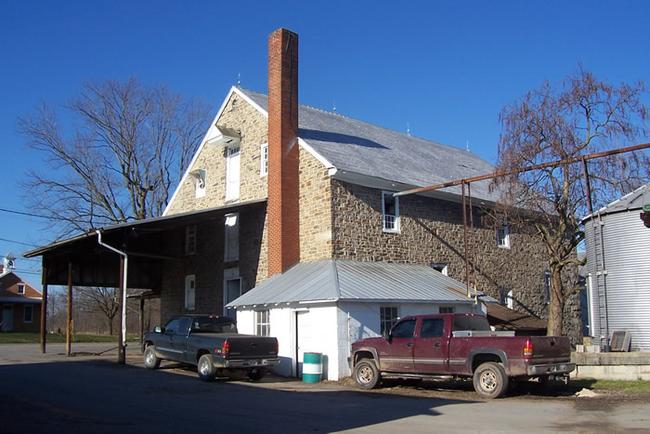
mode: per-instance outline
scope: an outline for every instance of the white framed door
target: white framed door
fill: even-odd
[[[233,309],[226,309],[226,305],[238,298],[241,294],[241,279],[238,268],[232,268],[224,270],[223,299],[223,314],[236,320],[236,311]]]
[[[234,146],[226,148],[226,201],[235,200],[239,198],[240,186],[240,146]]]

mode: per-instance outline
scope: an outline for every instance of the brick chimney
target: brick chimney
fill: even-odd
[[[298,125],[298,35],[288,30],[281,28],[272,33],[269,38],[268,89],[268,165],[268,264],[269,276],[283,272],[300,260],[299,221],[299,148],[297,139]]]

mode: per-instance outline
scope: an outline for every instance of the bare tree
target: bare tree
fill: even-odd
[[[133,78],[125,82],[109,81],[98,84],[86,84],[78,97],[64,107],[66,124],[61,123],[55,109],[43,104],[33,116],[19,120],[19,129],[27,138],[30,146],[44,154],[51,170],[32,171],[25,185],[29,205],[48,214],[61,236],[110,224],[160,215],[168,202],[171,190],[178,182],[200,141],[207,122],[205,106],[195,101],[189,101],[163,87],[146,87]]]
[[[93,287],[80,288],[77,294],[78,302],[82,310],[86,312],[93,313],[99,312],[105,317],[108,326],[109,334],[113,336],[113,326],[115,318],[120,313],[120,301],[118,297],[118,292],[115,288]]]
[[[577,157],[593,152],[627,145],[648,134],[644,128],[648,116],[647,109],[641,100],[645,92],[643,83],[612,85],[598,80],[590,73],[581,69],[556,88],[547,83],[538,89],[527,93],[521,100],[504,108],[500,115],[502,130],[500,141],[498,169],[509,170],[540,163]],[[585,236],[580,227],[580,218],[587,214],[583,167],[579,164],[564,164],[553,168],[520,174],[497,181],[504,192],[504,205],[508,212],[509,222],[533,226],[546,249],[551,277],[551,290],[548,314],[548,334],[556,335],[562,334],[563,314],[565,301],[575,288],[563,279],[563,272],[570,266],[579,264],[575,251]],[[594,206],[599,206],[622,193],[629,192],[648,179],[648,154],[638,152],[589,162],[592,182]]]

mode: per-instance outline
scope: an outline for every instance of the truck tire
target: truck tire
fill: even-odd
[[[260,380],[264,377],[265,373],[265,369],[261,368],[255,368],[250,370],[249,370],[247,374],[249,379],[253,381],[258,381]]]
[[[210,354],[203,354],[199,359],[197,365],[197,372],[200,380],[208,382],[214,380],[216,375],[216,370],[213,364],[212,357]]]
[[[356,383],[361,387],[365,389],[371,389],[375,388],[379,385],[381,377],[378,369],[373,359],[364,358],[360,360],[355,364],[353,373]]]
[[[161,359],[157,357],[154,345],[150,345],[145,348],[144,355],[144,364],[145,368],[150,369],[156,369],[160,367]]]
[[[481,397],[491,399],[497,398],[503,395],[506,391],[508,387],[508,378],[504,368],[500,363],[492,362],[485,362],[478,366],[473,375],[473,385],[475,390]]]

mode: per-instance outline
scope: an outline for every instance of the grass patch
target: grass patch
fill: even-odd
[[[40,343],[40,333],[5,332],[0,334],[0,344],[34,343]],[[116,336],[91,334],[77,334],[73,336],[73,343],[117,343],[118,337]],[[66,343],[66,336],[62,334],[47,334],[47,343]],[[131,336],[127,336],[127,341],[133,341],[138,340],[137,336],[129,335]]]
[[[582,380],[571,380],[571,384],[597,391],[622,392],[628,394],[650,394],[650,381],[640,380],[624,381],[626,380],[607,380],[586,379]]]

